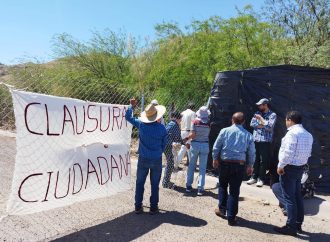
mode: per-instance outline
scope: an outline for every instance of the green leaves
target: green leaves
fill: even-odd
[[[189,100],[201,103],[207,101],[216,72],[228,70],[238,70],[261,66],[284,64],[292,64],[328,67],[330,62],[329,18],[330,20],[329,5],[326,0],[309,1],[305,0],[266,0],[266,11],[263,15],[264,20],[249,6],[237,11],[237,16],[229,19],[223,19],[217,15],[205,20],[192,20],[190,24],[181,29],[176,22],[164,22],[155,26],[158,39],[151,43],[147,42],[143,45],[134,38],[122,32],[114,32],[108,29],[102,32],[94,31],[90,40],[86,42],[82,42],[65,33],[55,36],[53,40],[54,54],[58,56],[58,60],[47,65],[29,64],[22,68],[14,71],[14,78],[20,81],[18,86],[25,87],[32,91],[79,98],[93,101],[116,102],[121,99],[112,93],[127,93],[139,96],[143,93],[148,93],[161,101],[167,99],[175,100],[179,103]]]

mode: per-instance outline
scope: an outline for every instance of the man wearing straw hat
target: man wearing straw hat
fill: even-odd
[[[139,147],[138,149],[139,153],[137,169],[135,199],[135,213],[139,214],[143,212],[142,201],[143,201],[144,185],[150,169],[151,194],[150,201],[150,214],[154,214],[159,212],[158,206],[159,198],[159,186],[162,170],[162,154],[165,148],[167,141],[167,132],[164,125],[160,124],[160,120],[166,111],[165,107],[161,105],[154,106],[156,105],[149,104],[141,114],[140,118],[134,118],[133,115],[137,101],[134,99],[130,99],[130,105],[127,110],[125,116],[126,120],[129,122],[139,130]]]

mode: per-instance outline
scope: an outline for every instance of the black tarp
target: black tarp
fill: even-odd
[[[211,93],[210,103],[211,117],[211,125],[215,130],[219,130],[230,125],[230,120],[233,113],[239,111],[243,111],[246,116],[246,128],[252,131],[249,125],[251,119],[257,108],[255,104],[258,100],[264,97],[270,99],[271,108],[277,115],[277,121],[275,126],[272,156],[272,170],[276,169],[278,151],[282,137],[286,134],[285,119],[286,113],[291,110],[296,110],[301,112],[303,116],[303,125],[312,134],[314,139],[312,155],[308,162],[311,171],[310,177],[315,183],[317,191],[330,193],[330,69],[307,67],[288,65],[263,67],[237,71],[226,71],[217,73]]]

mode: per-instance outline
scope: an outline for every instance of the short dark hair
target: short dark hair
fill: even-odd
[[[177,111],[175,111],[171,113],[171,118],[174,119],[181,119],[182,117],[181,113]]]
[[[243,124],[245,121],[244,113],[242,112],[237,112],[233,114],[232,119],[235,124]]]
[[[296,124],[301,124],[302,122],[302,116],[300,112],[298,111],[289,111],[288,113],[287,111],[286,118],[287,120],[291,120],[292,121]]]
[[[195,108],[195,104],[193,102],[189,102],[187,106],[188,109],[194,110]]]

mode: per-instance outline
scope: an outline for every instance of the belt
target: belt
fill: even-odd
[[[237,163],[241,165],[244,165],[245,163],[245,161],[243,160],[221,160],[221,162],[230,163]]]
[[[192,130],[180,130],[182,131],[186,131],[190,132]]]
[[[297,168],[302,168],[306,165],[291,165],[289,164],[284,167],[290,167],[295,168],[299,169]]]
[[[191,142],[205,143],[210,143],[207,141],[198,141],[192,140]]]

